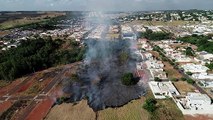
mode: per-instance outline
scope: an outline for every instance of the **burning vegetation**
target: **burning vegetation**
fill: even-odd
[[[79,101],[83,99],[87,99],[90,107],[95,111],[103,109],[107,107],[116,107],[121,106],[125,104],[134,99],[138,98],[145,93],[145,88],[143,85],[137,84],[138,80],[134,79],[135,78],[132,73],[136,70],[136,61],[137,63],[136,57],[131,53],[135,52],[131,48],[132,42],[125,40],[111,41],[101,40],[87,40],[85,42],[87,47],[87,51],[85,55],[84,64],[78,69],[77,75],[73,75],[70,81],[66,81],[64,91],[70,95],[70,102]],[[125,78],[127,82],[122,82]],[[131,84],[122,84],[129,82]],[[128,73],[128,76],[124,75]]]

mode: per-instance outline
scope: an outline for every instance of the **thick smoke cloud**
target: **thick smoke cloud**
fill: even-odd
[[[121,83],[121,78],[124,73],[129,72],[134,72],[136,69],[135,63],[136,61],[135,57],[132,53],[131,45],[130,41],[121,40],[115,41],[99,40],[87,40],[86,43],[88,50],[86,54],[85,62],[81,67],[78,72],[79,80],[78,82],[74,82],[71,80],[70,84],[65,87],[64,92],[71,94],[70,98],[71,102],[78,101],[83,99],[87,99],[89,106],[93,108],[95,111],[103,109],[107,107],[114,107],[121,106],[125,104],[134,99],[138,98],[145,93],[145,89],[143,85],[138,83],[137,85],[130,86],[126,86]],[[122,55],[126,54],[130,57],[126,59],[122,59]]]

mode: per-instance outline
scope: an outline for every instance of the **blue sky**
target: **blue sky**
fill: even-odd
[[[16,11],[20,10],[33,11],[40,10],[40,11],[65,10],[71,10],[69,11],[76,10],[91,10],[96,11],[94,10],[101,11],[99,10],[106,11],[122,11],[143,10],[157,10],[178,9],[213,9],[213,0],[0,0],[0,11]]]

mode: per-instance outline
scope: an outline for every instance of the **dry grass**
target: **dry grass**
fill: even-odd
[[[186,95],[187,92],[192,92],[197,89],[193,86],[189,84],[185,81],[177,81],[179,82],[174,82],[175,87],[177,88],[180,93],[180,94],[185,95]]]
[[[166,62],[163,62],[165,66],[164,65],[164,69],[168,75],[168,78],[171,79],[175,78],[180,79],[183,77],[182,74],[181,74],[175,69],[173,67],[170,63]]]
[[[116,109],[110,108],[103,110],[99,112],[98,113],[98,120],[148,120],[149,115],[142,107],[143,104],[145,100],[145,97],[140,98],[142,99],[136,100],[135,100],[122,107]]]
[[[50,17],[48,18],[53,18],[59,16],[63,15],[62,14],[56,13],[47,13],[47,14],[39,16],[40,17],[30,17],[18,19],[13,20],[9,20],[2,23],[0,23],[0,29],[7,29],[12,28],[18,26],[26,25],[29,24],[41,22],[46,20],[43,18]]]
[[[183,115],[176,105],[172,99],[169,99],[165,100],[157,100],[158,103],[157,103],[159,107],[158,108],[157,110],[151,118],[153,120],[184,120],[184,116]]]
[[[86,100],[82,100],[82,101],[75,105],[73,103],[67,104],[58,105],[52,108],[48,115],[46,116],[46,120],[59,120],[57,119],[64,120],[183,120],[183,116],[180,111],[177,107],[175,103],[170,99],[166,100],[158,100],[158,108],[154,114],[152,115],[150,114],[145,110],[143,108],[144,101],[148,98],[153,97],[153,96],[150,90],[149,90],[146,96],[141,97],[140,99],[134,100],[130,102],[122,107],[116,108],[108,108],[104,110],[99,111],[95,113],[87,104]]]
[[[147,51],[150,52],[154,57],[159,58],[160,57],[159,53],[155,51]]]
[[[84,99],[82,102],[81,100],[78,104],[74,105],[73,103],[71,104],[65,104],[65,103],[61,105],[57,105],[51,109],[51,110],[48,115],[47,114],[46,120],[95,120],[96,115],[94,111],[93,113],[93,110],[88,106],[86,101]]]
[[[10,31],[0,31],[0,36],[2,36],[6,35],[10,33]]]
[[[10,84],[11,82],[4,80],[0,80],[0,88],[2,88]]]
[[[196,116],[185,115],[184,118],[186,120],[212,120],[213,119],[213,115],[194,115]]]

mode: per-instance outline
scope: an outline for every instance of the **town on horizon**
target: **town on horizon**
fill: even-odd
[[[193,6],[186,10],[167,8],[172,10],[135,10],[117,11],[113,9],[110,11],[100,10],[82,11],[59,11],[52,9],[44,11],[21,11],[0,11],[0,120],[91,120],[193,120],[209,120],[213,119],[213,11],[207,5],[207,10]],[[60,0],[51,1],[47,6],[41,6],[45,8],[57,6],[67,6]],[[135,5],[145,0],[133,0]],[[99,5],[93,3],[90,7]],[[10,2],[16,2],[19,0],[11,0]],[[73,0],[66,0],[68,3]]]

